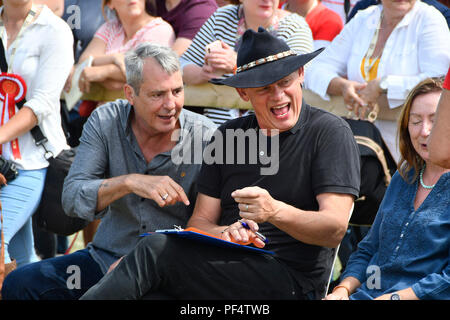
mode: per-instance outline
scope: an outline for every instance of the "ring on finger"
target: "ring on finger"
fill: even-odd
[[[248,204],[245,204],[245,211],[248,212],[249,206]]]
[[[168,198],[169,194],[167,193],[161,196],[162,200],[164,200],[164,201]]]

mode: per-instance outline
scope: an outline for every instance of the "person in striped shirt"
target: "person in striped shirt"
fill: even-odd
[[[265,1],[243,0],[240,5],[238,1],[230,1],[232,4],[218,8],[215,12],[204,24],[194,38],[192,43],[187,50],[181,57],[181,64],[183,71],[183,79],[186,85],[194,85],[206,83],[213,78],[226,77],[233,74],[236,66],[237,51],[239,47],[242,34],[248,29],[257,30],[260,25],[283,40],[298,54],[313,52],[313,40],[311,30],[304,18],[295,13],[291,13],[284,10],[278,9],[279,0]],[[243,115],[243,111],[237,109],[215,108],[205,108],[204,114],[218,124],[237,117]]]

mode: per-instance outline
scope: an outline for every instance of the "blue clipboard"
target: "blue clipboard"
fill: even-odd
[[[150,232],[144,233],[139,236],[143,237],[158,233],[177,236],[183,238],[192,240],[208,244],[221,247],[229,248],[233,248],[255,252],[271,254],[274,254],[274,252],[255,247],[254,246],[244,245],[228,241],[223,240],[203,234],[192,231],[188,231],[181,229],[166,229],[162,230],[157,230],[154,232]]]

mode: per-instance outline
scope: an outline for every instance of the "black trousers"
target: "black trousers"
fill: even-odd
[[[269,254],[252,252],[236,249],[222,248],[176,237],[159,234],[154,234],[143,239],[131,253],[127,255],[113,271],[107,274],[95,285],[84,294],[81,299],[91,300],[122,299],[133,299],[169,297],[173,299],[282,299],[306,299],[285,265]]]

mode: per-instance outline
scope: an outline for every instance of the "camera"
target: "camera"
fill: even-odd
[[[1,154],[0,156],[0,173],[6,178],[7,182],[9,182],[13,180],[17,177],[18,173],[15,163],[13,161],[5,159]]]

